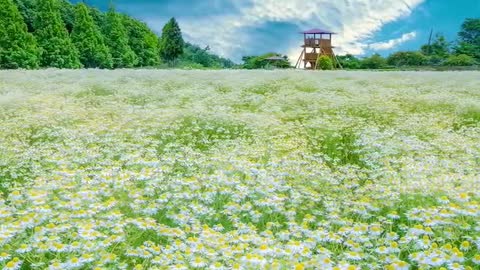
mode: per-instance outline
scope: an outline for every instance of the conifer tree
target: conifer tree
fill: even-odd
[[[68,68],[80,68],[81,66],[78,53],[69,36],[64,23],[61,17],[59,3],[55,0],[37,0],[37,8],[38,10],[34,21],[35,35],[41,50],[41,66],[45,67]]]
[[[101,11],[94,7],[90,7],[89,5],[89,12],[93,19],[93,20],[97,26],[101,29],[103,29],[104,24],[105,20],[105,13],[101,12]]]
[[[134,52],[130,47],[128,43],[129,40],[124,26],[122,22],[121,16],[111,7],[107,13],[104,24],[104,29],[103,29],[107,44],[110,50],[112,56],[114,68],[125,68],[134,67],[138,62],[137,57]]]
[[[71,37],[74,44],[79,52],[80,60],[84,67],[89,68],[94,68],[98,67],[103,68],[112,68],[113,64],[111,56],[107,46],[105,44],[104,39],[100,30],[94,22],[89,9],[84,3],[79,3],[75,8],[75,19]]]
[[[62,19],[69,34],[73,29],[75,17],[75,6],[68,0],[57,0],[59,5],[60,13]]]
[[[33,26],[33,22],[35,15],[35,0],[13,0],[13,1],[16,5],[23,18],[25,23],[27,24],[27,28],[29,32],[33,32],[34,31]]]
[[[122,15],[124,25],[128,35],[129,39],[129,44],[132,49],[138,57],[138,66],[154,66],[159,64],[160,62],[158,47],[158,37],[150,29],[146,24],[142,22],[132,18],[126,15]]]
[[[0,68],[6,68],[10,69],[19,68],[34,68],[38,67],[39,61],[39,51],[37,47],[36,42],[32,34],[28,33],[26,25],[17,7],[12,0],[0,0]]]
[[[173,64],[178,57],[183,53],[184,43],[182,36],[181,30],[178,24],[175,19],[176,18],[171,18],[167,24],[163,27],[162,34],[160,41],[159,47],[161,58],[170,63]]]

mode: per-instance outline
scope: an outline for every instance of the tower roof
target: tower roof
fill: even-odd
[[[313,29],[308,30],[300,33],[304,34],[337,34],[331,31],[322,29],[314,28],[315,29]]]

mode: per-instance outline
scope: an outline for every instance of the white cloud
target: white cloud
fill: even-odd
[[[409,32],[411,33],[406,33],[401,36],[401,37],[394,39],[389,40],[385,42],[380,42],[369,44],[369,48],[373,49],[374,50],[386,50],[391,49],[405,42],[413,39],[417,36],[417,32]]]
[[[179,19],[184,35],[194,43],[203,44],[209,44],[215,52],[228,57],[238,57],[238,53],[257,43],[261,43],[261,40],[252,40],[250,35],[246,31],[268,22],[284,22],[296,25],[299,29],[320,28],[325,28],[338,33],[334,40],[334,45],[338,47],[336,51],[340,53],[349,53],[359,55],[363,54],[368,47],[368,40],[387,23],[397,20],[402,17],[410,15],[412,9],[426,0],[314,0],[310,1],[300,0],[249,0],[236,5],[237,11],[224,15],[218,15],[201,18]],[[286,52],[291,58],[296,60],[300,51],[301,38],[298,33],[285,33],[285,42],[295,45]],[[147,18],[147,22],[158,31],[164,25]],[[291,42],[298,38],[298,42]]]

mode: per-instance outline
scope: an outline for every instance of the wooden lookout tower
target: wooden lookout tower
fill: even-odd
[[[334,48],[332,45],[332,37],[335,33],[326,30],[318,29],[312,29],[301,33],[304,35],[304,43],[302,46],[302,52],[296,64],[296,68],[301,68],[303,62],[303,69],[318,69],[318,61],[321,56],[327,56],[331,58],[334,65],[334,67],[341,67],[341,66],[333,50]]]

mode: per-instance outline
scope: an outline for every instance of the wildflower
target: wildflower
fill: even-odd
[[[16,270],[20,268],[22,264],[22,262],[19,258],[15,257],[10,261],[5,264],[4,269],[5,270]]]
[[[201,257],[197,256],[190,262],[190,263],[192,267],[197,268],[202,268],[206,266],[207,265],[207,261]]]
[[[9,254],[5,252],[1,252],[0,255],[0,263],[5,261],[11,258],[11,254],[10,256]]]
[[[476,254],[472,259],[472,262],[476,264],[480,265],[480,254]]]
[[[403,261],[398,261],[392,264],[394,270],[406,270],[410,269],[410,265],[407,263]]]
[[[362,260],[362,257],[360,253],[352,251],[345,253],[345,257],[349,260],[358,261],[358,260]]]
[[[299,263],[295,265],[294,269],[297,270],[304,270],[305,269],[305,265],[301,263]]]
[[[461,244],[460,249],[463,251],[468,251],[470,248],[471,247],[470,242],[466,241],[463,241]]]
[[[458,263],[450,263],[448,266],[450,270],[463,270],[465,269],[464,266],[463,266]]]
[[[64,264],[63,266],[60,262],[56,261],[51,264],[50,265],[48,268],[50,270],[60,270],[65,269]]]
[[[31,251],[32,249],[32,247],[28,245],[24,244],[21,244],[19,248],[15,251],[20,254],[25,253],[27,253]]]
[[[70,259],[63,265],[67,268],[78,268],[82,266],[83,264],[82,260],[76,257],[74,257]]]

